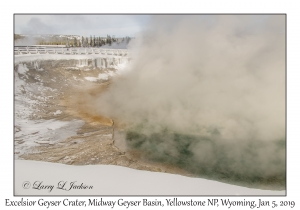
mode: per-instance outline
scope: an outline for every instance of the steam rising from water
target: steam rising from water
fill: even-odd
[[[23,37],[20,39],[15,40],[15,46],[26,46],[35,45],[37,44],[37,40],[35,38],[28,36],[27,37]]]
[[[198,15],[176,16],[168,15],[164,16],[153,16],[152,20],[146,30],[136,38],[135,42],[131,46],[133,61],[128,67],[131,71],[114,81],[111,87],[98,101],[98,112],[126,123],[128,127],[127,140],[129,146],[147,151],[151,156],[177,164],[185,160],[181,165],[197,173],[206,171],[235,173],[242,176],[251,172],[251,175],[261,177],[284,177],[285,171],[285,22],[285,15],[257,16],[236,15],[214,16],[208,15],[202,16]]]

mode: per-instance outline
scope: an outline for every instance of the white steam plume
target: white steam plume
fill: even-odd
[[[285,49],[284,16],[246,16],[242,15],[230,16],[191,16],[154,16],[147,30],[138,37],[139,42],[133,49],[133,61],[130,67],[131,73],[120,79],[113,84],[109,92],[99,99],[99,111],[114,118],[136,125],[147,121],[147,125],[151,125],[151,131],[166,127],[182,132],[197,133],[207,136],[212,136],[211,130],[218,129],[220,139],[233,140],[255,139],[267,141],[284,138],[285,134]]]
[[[132,61],[128,67],[131,71],[121,77],[114,80],[109,89],[101,97],[96,99],[95,105],[98,113],[126,123],[127,127],[126,141],[129,148],[142,149],[153,159],[165,161],[176,164],[197,174],[203,174],[215,179],[243,180],[252,183],[263,183],[284,185],[285,179],[285,15],[258,16],[234,15],[200,15],[176,16],[166,15],[164,16],[154,16],[147,29],[131,43]]]

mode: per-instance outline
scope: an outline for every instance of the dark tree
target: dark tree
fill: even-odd
[[[84,47],[85,46],[84,43],[84,37],[82,35],[81,40],[81,46]]]
[[[75,36],[74,39],[73,46],[76,47],[77,47],[77,38]]]

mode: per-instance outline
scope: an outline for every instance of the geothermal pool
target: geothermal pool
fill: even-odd
[[[127,122],[100,114],[102,107],[98,99],[102,94],[107,92],[116,78],[121,81],[123,76],[128,70],[130,59],[126,57],[100,57],[89,55],[16,55],[15,59],[14,74],[15,84],[15,128],[14,149],[16,164],[16,191],[17,195],[28,195],[47,194],[48,192],[32,190],[28,191],[21,189],[19,185],[26,176],[28,180],[34,180],[40,167],[44,169],[41,175],[49,182],[56,183],[58,177],[47,176],[47,170],[65,170],[65,180],[69,177],[87,182],[90,174],[103,175],[101,182],[92,175],[92,181],[97,188],[93,191],[84,192],[85,194],[100,195],[207,195],[285,195],[285,162],[280,158],[274,158],[270,162],[278,167],[266,175],[263,166],[259,166],[259,158],[252,152],[258,149],[270,152],[276,151],[280,157],[285,155],[285,141],[279,140],[272,145],[257,141],[250,144],[246,142],[239,144],[216,144],[214,140],[193,133],[177,132],[163,128],[156,132],[145,135],[144,129],[150,128],[147,123],[130,127]],[[235,147],[242,150],[238,162],[233,159],[237,156],[231,157],[226,149]],[[206,148],[206,154],[197,154],[192,152],[191,147],[201,147]],[[127,184],[117,181],[122,177],[118,174],[123,174],[129,178]],[[139,189],[140,183],[147,183],[147,187]],[[109,186],[114,186],[116,190],[111,191]],[[82,192],[71,191],[80,196]],[[185,188],[177,183],[186,183]],[[106,182],[106,188],[99,188]],[[216,129],[211,133],[219,134]],[[63,193],[56,191],[53,195]],[[250,171],[249,166],[253,166]]]

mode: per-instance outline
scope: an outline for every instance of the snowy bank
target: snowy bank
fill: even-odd
[[[114,55],[107,55],[95,54],[79,55],[73,54],[75,55],[54,54],[24,54],[22,55],[16,55],[14,56],[15,62],[33,61],[38,60],[69,60],[73,59],[78,60],[83,59],[87,59],[106,58],[120,58],[127,59],[127,57],[120,56]]]
[[[180,175],[162,173],[145,171],[132,169],[119,166],[109,165],[94,165],[76,166],[34,161],[20,160],[15,160],[15,195],[105,195],[285,195],[285,191],[275,191],[254,189],[226,184],[214,181],[198,178],[185,177]],[[75,184],[72,187],[72,181]],[[39,189],[32,189],[34,187]]]

